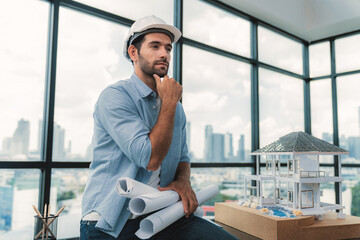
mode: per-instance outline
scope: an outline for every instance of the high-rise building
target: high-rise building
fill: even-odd
[[[91,161],[89,162],[93,161],[93,149],[92,144],[89,144],[87,148],[85,157],[85,161]]]
[[[65,130],[61,126],[56,123],[54,123],[53,134],[53,152],[52,157],[53,155],[53,160],[58,161],[64,160],[65,158],[66,153],[65,148]],[[43,132],[43,121],[39,119],[38,126],[38,135],[37,150],[39,154],[41,151],[42,140]]]
[[[356,158],[354,159],[360,160],[360,137],[350,137],[346,140],[348,140],[348,145],[349,157]]]
[[[37,150],[39,154],[41,151],[42,138],[43,130],[43,121],[41,120],[39,120],[38,125],[38,137]]]
[[[30,132],[30,122],[23,119],[22,119],[18,121],[18,125],[13,135],[11,142],[11,154],[15,155],[18,154],[22,154],[27,155],[28,153],[29,148]]]
[[[60,161],[65,159],[65,145],[64,147],[65,141],[65,130],[59,125],[55,123],[54,122],[54,126],[53,143],[53,160],[57,161],[61,160]]]
[[[12,138],[10,137],[5,137],[7,138],[3,139],[2,146],[2,152],[5,154],[11,154],[11,148]]]
[[[237,155],[239,160],[241,161],[245,161],[245,136],[242,134],[239,139],[238,144],[238,153]]]
[[[322,140],[326,141],[330,143],[333,143],[333,138],[332,134],[325,132],[326,133],[322,133]]]
[[[224,134],[218,134],[214,133],[212,136],[213,150],[213,161],[217,162],[221,162],[224,161]]]
[[[5,186],[0,186],[0,196],[1,194],[0,203],[0,216],[2,221],[0,221],[0,231],[10,231],[12,227],[12,219],[13,205],[14,187],[9,185]]]
[[[339,144],[341,148],[349,150],[349,142],[345,135],[343,133],[340,137],[339,142]]]
[[[230,159],[233,158],[234,154],[233,153],[233,141],[232,134],[228,132],[225,135],[224,147],[225,157],[226,159]]]
[[[204,156],[204,160],[208,162],[220,162],[225,160],[225,138],[224,134],[221,134],[213,133],[213,127],[210,125],[206,125],[205,128],[205,141]]]
[[[205,139],[204,156],[204,160],[207,161],[213,161],[213,139],[212,137],[213,133],[213,129],[211,125],[206,125],[205,128]]]

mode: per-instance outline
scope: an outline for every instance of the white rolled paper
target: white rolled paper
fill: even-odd
[[[151,193],[161,192],[159,190],[148,185],[142,183],[130,178],[126,177],[122,177],[117,180],[116,188],[118,193],[122,196],[124,197],[131,198],[141,195]]]
[[[169,191],[163,191],[152,193],[142,195],[134,197],[130,200],[129,204],[129,208],[131,212],[135,215],[142,215],[161,209],[173,204],[179,201],[179,194],[172,190],[167,190]]]
[[[149,216],[141,221],[139,230],[134,234],[141,239],[147,239],[151,237],[176,221],[185,215],[182,201],[180,201],[155,213]],[[197,192],[196,195],[199,205],[203,204],[205,202],[215,196],[220,191],[216,185],[211,185]]]

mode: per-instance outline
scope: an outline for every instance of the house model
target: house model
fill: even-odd
[[[333,183],[338,182],[340,190],[343,179],[341,176],[341,160],[340,156],[349,152],[341,148],[303,132],[293,132],[282,137],[278,140],[250,154],[256,155],[256,162],[257,170],[256,175],[246,175],[244,181],[244,199],[249,202],[254,203],[261,207],[272,205],[281,206],[287,209],[301,211],[303,215],[315,215],[317,219],[321,220],[328,210],[339,210],[337,214],[338,218],[344,218],[341,191],[340,192],[340,204],[333,204],[320,202],[321,193],[320,184]],[[323,155],[338,156],[338,173],[333,176],[329,176],[324,171],[320,171],[319,165],[319,159]],[[260,164],[265,162],[266,170],[259,174]]]

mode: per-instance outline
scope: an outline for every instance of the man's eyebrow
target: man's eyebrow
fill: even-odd
[[[152,41],[148,43],[148,45],[155,44],[162,44],[162,42],[158,41]],[[164,45],[167,45],[165,46],[172,48],[172,45],[169,43]]]

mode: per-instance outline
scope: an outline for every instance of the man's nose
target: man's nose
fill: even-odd
[[[169,54],[165,47],[161,47],[160,50],[160,58],[164,59],[168,59],[169,55]]]

